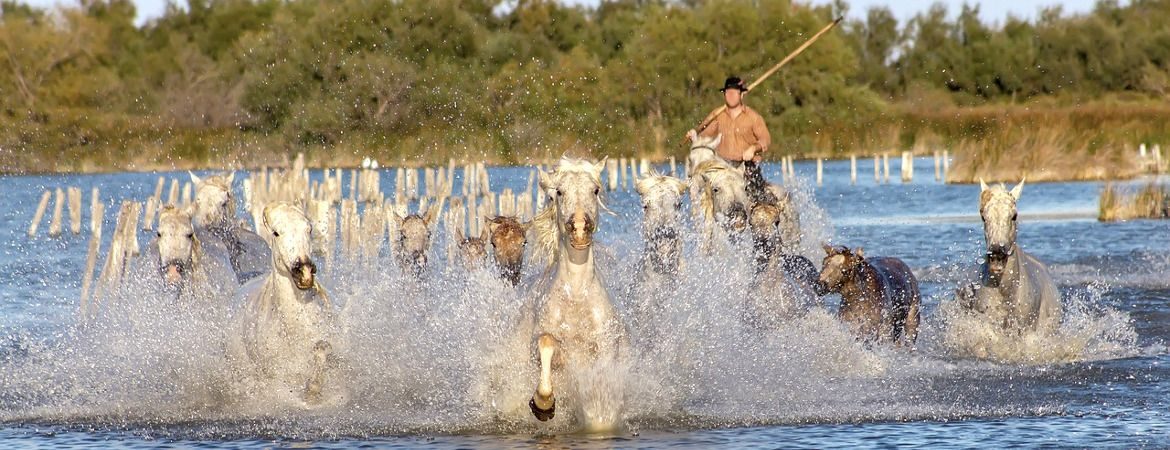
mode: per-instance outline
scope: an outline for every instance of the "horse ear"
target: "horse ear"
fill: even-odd
[[[227,184],[230,188],[233,184],[234,182],[235,172],[231,172],[227,175],[226,180]]]
[[[980,181],[981,192],[986,191],[989,189],[989,188],[982,178],[980,177],[979,181]]]
[[[686,191],[688,186],[686,182],[677,178],[671,177],[669,179],[671,184],[680,195]]]
[[[530,230],[534,222],[531,219],[527,221],[520,224],[523,229],[526,233]]]
[[[1020,181],[1010,192],[1013,197],[1018,201],[1021,196],[1023,187],[1025,183],[1026,178]]]
[[[861,247],[857,247],[854,252],[854,255],[859,259],[864,259],[864,249]]]
[[[539,185],[542,191],[547,191],[553,187],[552,179],[550,174],[541,169],[538,169],[538,175]]]
[[[189,170],[188,172],[192,182],[194,185],[198,185],[202,183],[202,179]]]
[[[491,226],[495,224],[493,222],[485,222],[485,226],[481,226],[481,230],[480,237],[481,240],[487,242],[490,238],[490,233],[495,229]]]
[[[485,231],[486,229],[489,234],[495,234],[500,225],[494,219],[492,220],[488,220],[487,223],[487,227],[485,227]]]
[[[435,219],[437,215],[438,207],[432,207],[427,209],[425,213],[423,214],[422,219],[429,229],[435,224]]]
[[[646,195],[649,188],[649,184],[653,178],[649,176],[644,177],[639,177],[635,182],[635,188],[636,192],[640,195]]]
[[[710,146],[711,147],[718,148],[722,141],[722,133],[718,133],[720,134],[717,134],[713,141],[711,141]]]
[[[834,253],[834,248],[830,245],[828,243],[824,243],[823,246],[823,250],[825,251],[826,255],[833,255]]]
[[[454,232],[456,242],[461,242],[465,240],[465,238],[463,230],[461,226],[456,226]]]
[[[593,175],[599,179],[606,166],[607,161],[609,156],[605,156],[599,161],[592,164],[593,171]]]

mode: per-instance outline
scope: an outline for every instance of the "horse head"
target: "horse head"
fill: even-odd
[[[864,250],[860,247],[854,250],[844,246],[831,246],[826,243],[823,247],[826,254],[822,263],[822,269],[815,287],[816,293],[820,296],[839,291],[846,282],[857,277],[862,267],[865,263],[864,256]]]
[[[1003,185],[989,186],[980,179],[981,188],[980,199],[980,213],[984,226],[987,262],[986,269],[985,284],[991,287],[998,287],[1009,258],[1016,251],[1017,219],[1018,213],[1016,205],[1020,197],[1024,184],[1023,180],[1009,191]]]
[[[275,202],[265,206],[262,215],[262,230],[270,244],[272,255],[273,272],[290,278],[298,289],[307,290],[315,287],[315,276],[317,269],[310,256],[311,250],[311,225],[301,208],[285,202]]]
[[[700,206],[706,219],[720,221],[726,230],[733,232],[740,232],[747,228],[748,222],[747,206],[749,202],[746,190],[747,183],[741,168],[737,168],[717,159],[700,163],[696,168],[696,172],[702,183],[703,188],[700,194]]]
[[[173,288],[179,288],[185,285],[189,280],[195,264],[198,244],[190,214],[170,205],[163,207],[159,214],[159,221],[157,229],[157,241],[160,259],[159,263],[160,273],[167,286]]]
[[[489,239],[489,235],[488,226],[482,227],[480,236],[476,237],[467,237],[463,235],[462,227],[458,227],[455,233],[455,237],[458,242],[457,246],[463,265],[470,269],[482,267],[487,258],[487,243]]]
[[[397,249],[399,261],[405,268],[409,267],[415,276],[421,276],[425,270],[428,262],[428,256],[433,228],[437,224],[436,217],[438,213],[437,208],[430,208],[423,213],[410,215],[403,217],[396,215],[394,216],[398,223]]]
[[[712,137],[698,136],[692,141],[686,163],[687,165],[688,173],[693,173],[697,166],[702,163],[708,161],[718,159],[717,150],[722,140],[722,134]]]
[[[493,251],[494,258],[502,273],[514,286],[518,284],[520,273],[522,269],[524,252],[527,241],[527,234],[532,225],[532,221],[520,223],[515,217],[499,216],[489,219],[487,228],[490,234],[490,241]]]
[[[670,272],[676,270],[681,253],[681,242],[679,232],[679,225],[681,221],[681,213],[682,197],[687,188],[687,184],[676,178],[657,174],[653,174],[639,179],[634,186],[641,197],[643,212],[643,233],[651,260],[658,272]]]
[[[236,216],[236,206],[231,190],[231,186],[234,179],[234,174],[212,176],[205,178],[198,177],[193,173],[189,173],[195,188],[194,221],[197,226],[204,229],[222,229],[229,228],[234,225],[233,220]]]
[[[593,243],[593,235],[597,230],[598,216],[602,207],[600,174],[604,166],[604,162],[594,163],[585,160],[562,158],[553,173],[540,172],[540,187],[547,197],[553,212],[558,235],[562,244],[567,248],[577,251],[584,251],[590,249]]]

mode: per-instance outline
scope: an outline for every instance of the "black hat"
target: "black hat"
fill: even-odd
[[[733,76],[726,79],[724,87],[719,91],[722,92],[726,90],[726,89],[733,88],[740,90],[742,92],[748,91],[748,89],[745,85],[743,81],[738,77]]]

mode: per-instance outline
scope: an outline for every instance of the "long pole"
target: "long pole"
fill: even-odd
[[[824,34],[830,30],[843,20],[843,16],[836,19],[813,36],[807,41],[751,83],[748,87],[749,92],[810,46],[814,42]],[[710,113],[695,129],[698,133],[703,130],[721,113],[728,107],[724,104]]]

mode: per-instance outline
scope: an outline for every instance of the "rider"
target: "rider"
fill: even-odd
[[[735,165],[740,165],[747,161],[758,164],[771,143],[771,138],[763,119],[755,110],[743,104],[742,99],[748,89],[740,78],[733,76],[726,79],[724,87],[720,90],[724,95],[726,109],[715,117],[706,128],[700,131],[691,128],[685,136],[692,141],[698,136],[713,137],[722,133],[722,139],[716,153],[723,159]]]

